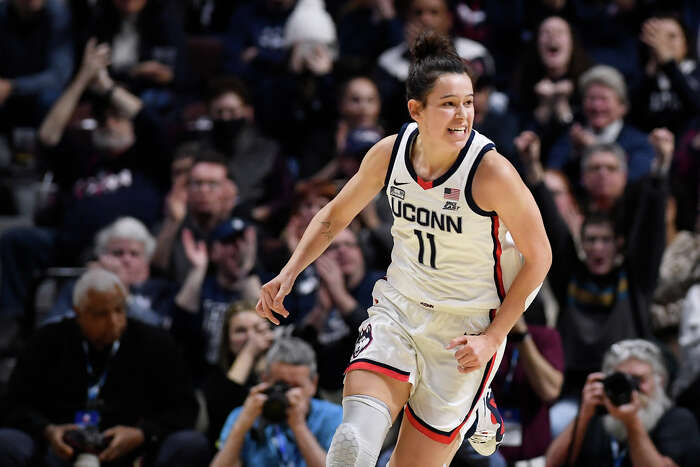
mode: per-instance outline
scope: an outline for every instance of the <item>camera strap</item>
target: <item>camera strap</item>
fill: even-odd
[[[279,424],[272,425],[274,434],[271,439],[271,443],[276,449],[280,458],[280,466],[285,467],[294,467],[296,464],[294,460],[295,454],[295,446],[289,443]]]
[[[83,340],[83,348],[86,359],[86,367],[88,376],[91,381],[96,381],[92,384],[87,386],[87,410],[93,410],[97,409],[97,402],[99,394],[105,382],[108,373],[110,362],[119,349],[121,341],[117,340],[113,344],[104,366],[103,370],[99,377],[96,377],[93,366],[90,361],[88,343]]]

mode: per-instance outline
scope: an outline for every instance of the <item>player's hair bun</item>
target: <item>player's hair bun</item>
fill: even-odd
[[[436,57],[456,55],[455,49],[448,37],[433,31],[425,31],[418,36],[414,42],[411,51],[414,62],[419,62],[429,57]]]
[[[436,32],[428,31],[420,34],[414,42],[411,49],[412,59],[406,84],[406,98],[423,101],[432,87],[435,81],[443,73],[467,73],[464,63],[455,50],[451,40],[447,37]]]

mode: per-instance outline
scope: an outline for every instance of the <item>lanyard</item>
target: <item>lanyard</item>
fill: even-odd
[[[275,424],[273,427],[274,435],[271,440],[272,445],[276,448],[281,458],[281,462],[280,465],[284,467],[294,467],[296,464],[292,457],[294,453],[289,451],[287,442],[286,438],[283,433],[279,424]]]
[[[503,392],[505,395],[509,392],[513,379],[519,356],[519,351],[517,347],[514,347],[510,361],[508,373],[506,375],[504,383]]]
[[[611,439],[611,448],[613,459],[613,467],[620,467],[625,459],[627,452],[627,447],[621,450],[619,444],[616,439]]]
[[[119,339],[113,343],[112,348],[105,364],[105,367],[101,374],[95,383],[87,387],[87,403],[88,407],[96,405],[98,396],[100,391],[104,385],[109,368],[110,361],[119,350],[120,344]],[[83,348],[86,358],[86,365],[88,376],[93,380],[95,376],[94,369],[89,359],[89,350],[87,342],[83,340]]]

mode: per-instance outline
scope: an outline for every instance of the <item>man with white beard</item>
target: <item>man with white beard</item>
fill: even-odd
[[[574,465],[603,467],[646,466],[696,466],[700,457],[700,431],[692,414],[684,408],[674,407],[665,390],[668,374],[660,349],[648,340],[630,339],[613,344],[604,356],[602,371],[589,374],[583,390],[580,410],[576,418],[553,442],[547,452],[547,466]],[[617,372],[625,374],[633,389],[626,391],[619,387],[615,390],[605,377]],[[619,406],[610,401],[625,391],[630,393],[629,402],[617,401]]]

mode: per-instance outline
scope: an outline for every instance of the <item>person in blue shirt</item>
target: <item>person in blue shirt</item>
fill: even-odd
[[[243,406],[231,412],[221,432],[219,442],[221,449],[212,463],[211,467],[248,465],[297,467],[325,465],[326,454],[336,429],[342,423],[342,406],[313,398],[316,391],[318,378],[316,367],[316,356],[310,345],[298,338],[285,337],[277,340],[266,355],[267,364],[262,383],[253,387]],[[284,383],[290,387],[285,394],[286,408],[281,421],[270,421],[275,414],[268,411],[271,398],[269,389],[278,387],[278,383]]]

